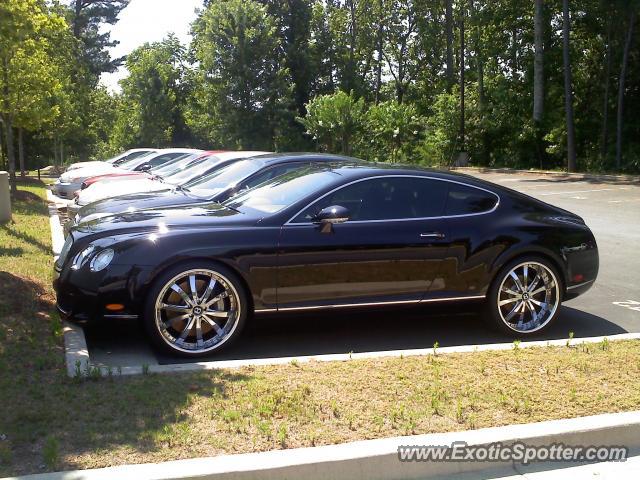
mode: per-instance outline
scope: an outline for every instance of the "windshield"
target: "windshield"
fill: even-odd
[[[221,160],[213,154],[193,163],[189,166],[181,171],[171,175],[166,181],[174,185],[182,185],[196,179],[199,180],[206,173],[216,166]]]
[[[322,189],[334,182],[337,174],[332,172],[330,167],[323,167],[316,165],[291,171],[262,184],[254,188],[229,199],[222,203],[227,207],[240,210],[245,207],[265,213],[275,213],[293,204],[311,193]]]
[[[259,170],[263,167],[263,162],[255,159],[247,159],[238,161],[221,168],[202,178],[196,179],[183,185],[190,190],[198,190],[197,194],[205,195],[211,191],[217,191],[232,186],[241,180]]]
[[[116,165],[121,168],[126,169],[135,168],[139,163],[142,159],[146,159],[151,157],[157,155],[157,152],[147,152],[142,155],[138,155],[132,158],[127,157],[125,161],[120,162],[120,161],[116,162],[115,166]]]
[[[185,154],[185,156],[181,158],[181,157],[167,164],[163,164],[152,169],[152,173],[163,178],[176,174],[204,160],[202,159],[200,154]]]
[[[136,151],[120,157],[117,156],[110,159],[106,161],[116,166],[119,166],[128,161],[152,153],[149,151]]]

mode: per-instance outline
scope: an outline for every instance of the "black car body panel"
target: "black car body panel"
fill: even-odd
[[[592,285],[598,273],[597,246],[593,234],[578,216],[502,187],[459,174],[405,167],[361,165],[326,165],[336,179],[321,190],[311,191],[283,210],[269,214],[250,209],[239,211],[214,203],[149,209],[122,213],[84,223],[71,229],[68,254],[56,263],[55,285],[60,310],[76,318],[111,315],[104,307],[111,302],[126,306],[117,316],[137,316],[149,287],[160,272],[185,260],[200,259],[220,262],[237,272],[248,290],[255,312],[390,303],[407,303],[484,298],[495,275],[506,263],[524,254],[535,254],[550,260],[561,274],[565,299],[583,293]],[[350,222],[335,225],[329,234],[315,223],[293,221],[310,203],[351,182],[387,176],[416,177],[476,188],[496,197],[494,207],[479,213],[399,220]],[[74,270],[71,266],[73,259],[90,244],[113,248],[116,252],[112,264],[102,272],[92,273],[86,265]]]

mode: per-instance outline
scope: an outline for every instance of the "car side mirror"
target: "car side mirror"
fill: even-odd
[[[139,166],[135,169],[136,171],[147,172],[151,170],[151,164],[149,163],[145,163]]]
[[[334,224],[344,223],[349,220],[350,214],[348,209],[339,205],[335,205],[324,208],[313,217],[313,222],[321,225],[321,233],[332,233]]]

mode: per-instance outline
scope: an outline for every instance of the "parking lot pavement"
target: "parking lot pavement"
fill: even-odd
[[[640,331],[640,254],[640,184],[629,181],[607,180],[589,180],[555,176],[517,173],[473,173],[474,176],[517,190],[576,213],[583,217],[596,236],[600,254],[600,271],[597,282],[587,294],[565,303],[554,327],[537,340],[566,338],[571,331],[576,338]],[[431,306],[418,308],[386,309],[279,315],[263,315],[250,324],[236,344],[210,359],[239,359],[418,348],[429,348],[437,341],[440,346],[446,346],[504,342],[510,339],[485,329],[478,315],[479,304],[469,304],[467,310],[457,306]],[[115,366],[179,363],[180,359],[159,354],[151,351],[141,328],[133,329],[126,325],[104,323],[85,328],[90,355],[94,363]]]

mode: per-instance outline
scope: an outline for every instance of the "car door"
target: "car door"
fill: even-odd
[[[279,309],[356,304],[420,301],[431,288],[439,273],[448,248],[448,235],[446,223],[441,217],[445,204],[448,188],[447,182],[418,176],[393,175],[359,180],[330,192],[307,207],[283,226],[279,240],[277,300]],[[331,233],[323,233],[323,229],[312,221],[314,214],[325,207],[338,205],[349,209],[349,221],[334,225]]]

